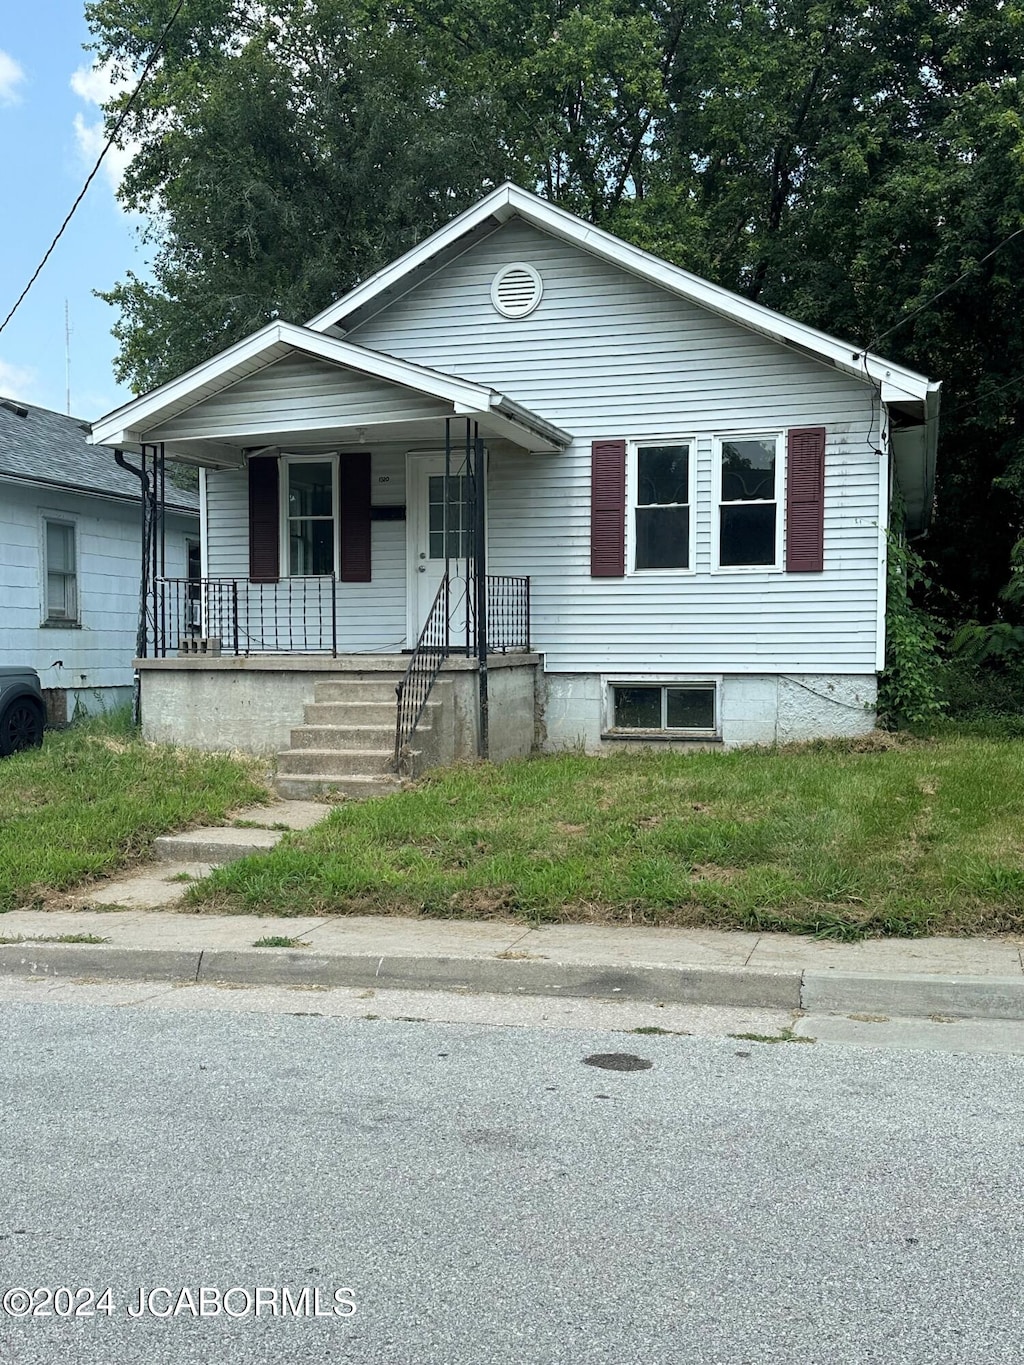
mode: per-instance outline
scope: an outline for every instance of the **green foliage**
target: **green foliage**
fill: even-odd
[[[891,726],[927,722],[943,710],[938,628],[934,618],[913,600],[915,595],[933,586],[926,561],[910,547],[899,531],[890,529],[888,536],[886,620],[886,667],[879,679],[878,710],[880,721]],[[900,521],[898,505],[894,510],[894,520]]]

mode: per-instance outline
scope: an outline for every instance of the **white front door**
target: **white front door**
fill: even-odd
[[[458,458],[453,452],[448,480],[447,506],[444,494],[444,455],[409,455],[407,485],[408,641],[410,647],[415,645],[441,585],[447,557],[449,577],[449,638],[453,649],[466,644],[466,636],[469,559],[472,545],[468,481],[461,451]]]

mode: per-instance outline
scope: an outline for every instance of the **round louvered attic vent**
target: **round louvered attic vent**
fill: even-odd
[[[501,269],[494,279],[491,288],[491,298],[494,308],[505,317],[515,319],[526,317],[535,310],[541,300],[543,289],[542,279],[536,269],[526,263],[512,263]]]

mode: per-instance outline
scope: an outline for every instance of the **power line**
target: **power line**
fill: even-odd
[[[886,331],[875,336],[865,349],[866,352],[872,351],[875,346],[953,289],[973,272],[1017,237],[1024,233],[1024,227],[1020,227],[1000,242],[984,256],[974,263],[953,281],[921,304],[911,312],[898,320]]]
[[[107,140],[75,201],[31,277],[6,317],[0,325],[0,334],[5,329],[32,288],[85,196],[103,161],[113,145],[137,98],[145,81],[162,50],[171,29],[186,0],[177,0],[176,6],[148,60],[131,95],[121,112]]]
[[[1008,380],[997,388],[978,395],[974,398],[954,407],[943,414],[947,420],[955,415],[971,409],[983,402],[987,401],[1015,385],[1024,382],[1024,372]]]

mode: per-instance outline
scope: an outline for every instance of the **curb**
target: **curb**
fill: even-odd
[[[188,983],[448,990],[497,994],[812,1011],[819,1013],[867,1013],[901,1017],[937,1015],[1024,1021],[1024,978],[887,975],[804,970],[772,971],[743,968],[645,966],[563,963],[550,960],[333,954],[284,950],[182,950],[110,946],[27,943],[0,947],[1,974]]]

